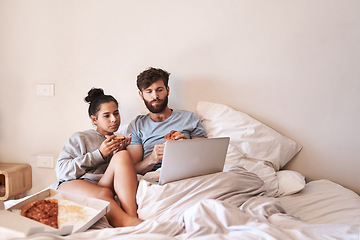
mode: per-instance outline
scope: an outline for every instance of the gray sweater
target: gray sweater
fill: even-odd
[[[61,181],[62,182],[77,179],[87,179],[97,183],[101,178],[107,167],[112,156],[112,153],[104,159],[98,149],[101,144],[105,139],[105,136],[102,135],[95,130],[92,129],[81,132],[76,132],[66,142],[58,158],[56,166],[56,174],[59,181],[54,186],[56,189]]]

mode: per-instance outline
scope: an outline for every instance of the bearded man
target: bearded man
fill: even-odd
[[[168,85],[169,77],[169,73],[161,69],[155,68],[148,68],[137,76],[137,86],[139,90],[139,94],[149,111],[147,115],[139,115],[130,123],[127,130],[127,134],[131,134],[131,143],[127,148],[134,160],[136,172],[140,174],[144,174],[150,171],[154,171],[160,168],[164,150],[165,142],[164,136],[172,130],[182,133],[176,137],[176,140],[185,139],[204,138],[206,135],[203,125],[197,116],[192,112],[184,110],[174,110],[168,107],[168,98],[170,89]]]

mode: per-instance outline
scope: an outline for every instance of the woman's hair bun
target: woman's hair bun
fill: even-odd
[[[85,97],[85,101],[90,103],[91,102],[97,98],[101,96],[104,96],[104,93],[103,89],[99,88],[92,88],[88,93],[88,95],[89,96]]]
[[[88,92],[88,96],[84,98],[86,102],[89,103],[89,108],[88,110],[89,116],[93,116],[92,115],[96,116],[98,111],[100,110],[101,104],[110,102],[114,102],[118,108],[118,103],[116,99],[113,96],[109,95],[105,95],[103,89],[99,88],[93,88]]]

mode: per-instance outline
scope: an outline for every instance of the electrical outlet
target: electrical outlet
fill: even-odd
[[[52,156],[39,156],[41,155],[37,156],[37,167],[42,168],[54,168],[54,157]]]
[[[54,92],[55,86],[55,85],[51,83],[47,84],[37,84],[36,87],[36,92],[37,96],[54,96],[55,94],[55,90]]]

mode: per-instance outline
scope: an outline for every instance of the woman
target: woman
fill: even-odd
[[[56,186],[58,190],[76,193],[104,200],[110,202],[110,210],[106,215],[109,222],[113,227],[120,227],[137,225],[143,221],[137,217],[137,212],[136,195],[138,183],[132,158],[126,148],[129,144],[131,140],[131,136],[127,137],[123,140],[116,139],[114,134],[118,129],[120,125],[120,117],[117,100],[110,95],[105,95],[102,89],[96,89],[94,88],[89,91],[85,101],[90,103],[88,111],[89,116],[96,128],[73,134],[68,140],[59,156],[56,167],[56,172],[58,180]],[[114,198],[116,195],[119,199],[120,207]]]

